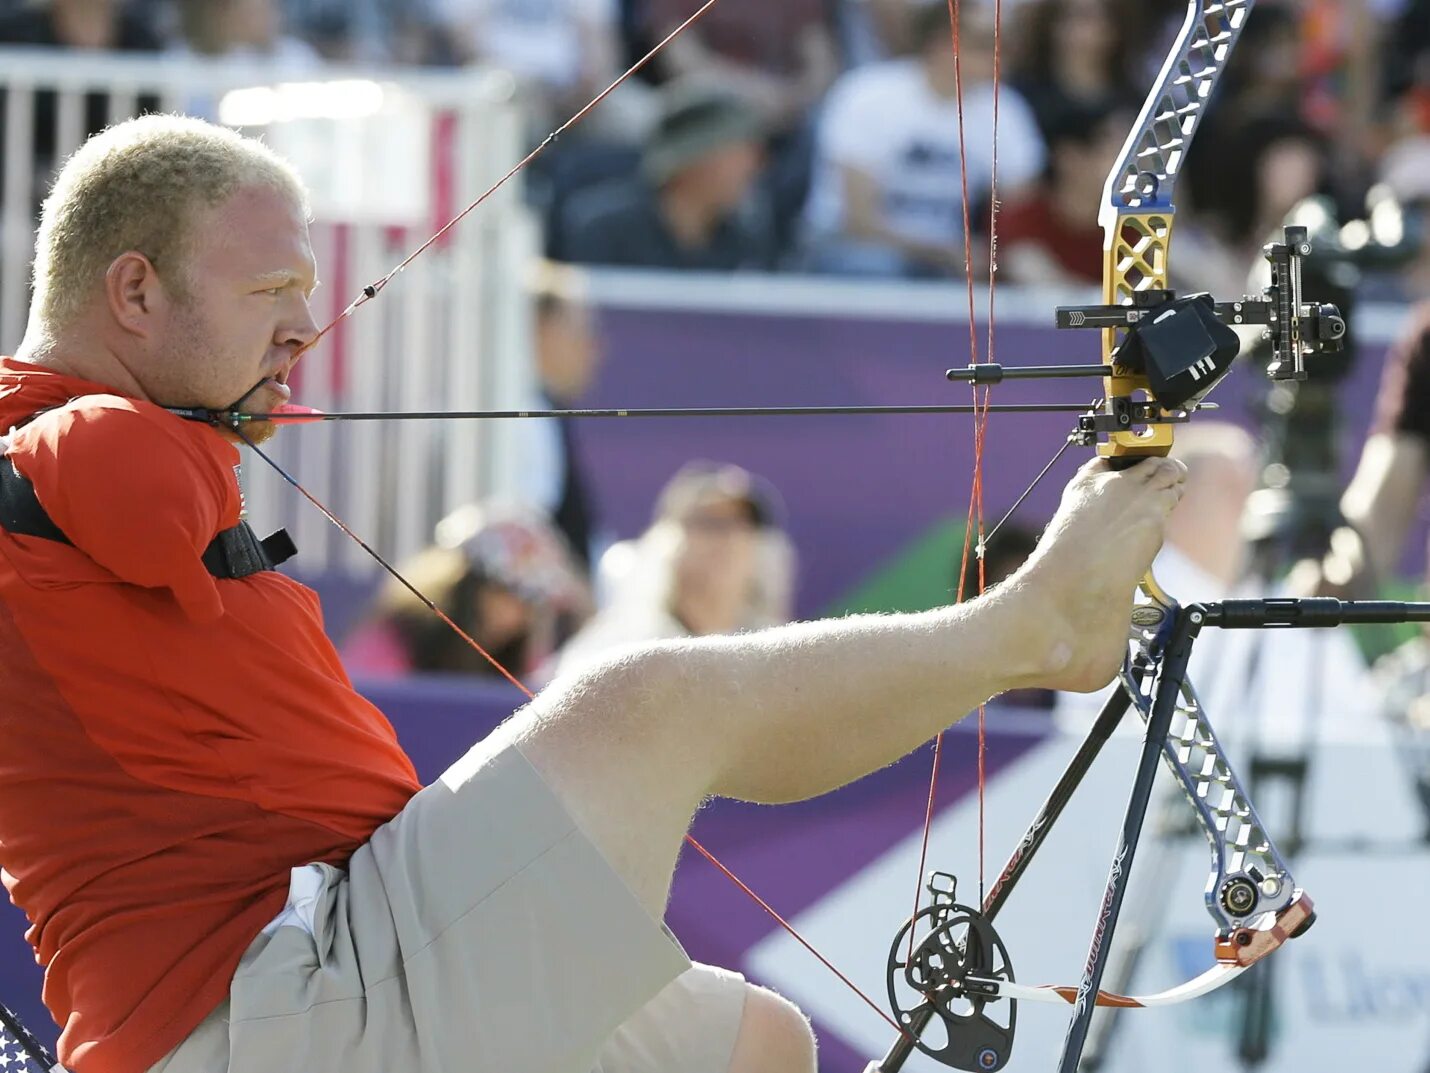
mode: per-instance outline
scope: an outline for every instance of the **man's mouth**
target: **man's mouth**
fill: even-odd
[[[275,378],[270,378],[265,381],[265,386],[280,397],[280,403],[286,403],[291,397],[291,388],[285,383]]]

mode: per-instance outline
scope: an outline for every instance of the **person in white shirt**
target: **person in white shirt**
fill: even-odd
[[[660,492],[651,526],[638,538],[613,545],[600,560],[597,587],[605,606],[558,654],[561,673],[587,664],[619,647],[645,641],[727,634],[790,622],[796,561],[794,547],[779,522],[782,509],[777,491],[764,480],[733,464],[691,462],[682,467]]]
[[[898,276],[941,276],[962,274],[964,262],[963,221],[963,175],[966,170],[971,213],[990,196],[994,144],[993,23],[991,13],[969,6],[961,14],[960,41],[965,145],[960,149],[957,76],[947,14],[942,5],[930,5],[914,15],[915,55],[849,71],[831,90],[818,126],[813,183],[805,217],[805,259],[807,267],[820,272]],[[997,157],[1000,198],[1036,180],[1044,167],[1045,147],[1030,107],[1016,91],[1006,84],[998,87]]]
[[[615,81],[621,69],[617,0],[431,0],[433,15],[450,30],[462,59],[504,68],[517,78],[543,132],[576,112]],[[581,132],[624,142],[638,142],[654,120],[655,107],[652,94],[638,80],[628,80],[581,124]]]

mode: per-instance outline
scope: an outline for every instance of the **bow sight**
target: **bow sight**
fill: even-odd
[[[1091,447],[1099,434],[1130,431],[1138,427],[1186,421],[1231,368],[1243,342],[1235,329],[1260,327],[1272,354],[1266,372],[1274,380],[1303,380],[1308,378],[1307,357],[1339,351],[1346,335],[1346,324],[1336,306],[1306,302],[1302,293],[1302,262],[1313,252],[1305,226],[1285,227],[1283,241],[1265,245],[1263,252],[1271,267],[1271,281],[1261,296],[1220,303],[1203,293],[1180,297],[1168,288],[1135,291],[1128,304],[1067,306],[1056,309],[1057,328],[1094,329],[1119,333],[1106,363],[1008,368],[989,362],[947,372],[948,379],[986,385],[1009,379],[1092,376],[1145,379],[1150,401],[1111,394],[1080,419],[1073,441]]]

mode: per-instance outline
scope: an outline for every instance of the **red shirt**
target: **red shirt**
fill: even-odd
[[[0,431],[47,411],[11,434],[7,463],[31,480],[45,511],[75,546],[0,531],[0,876],[32,924],[26,935],[45,968],[44,1000],[61,1027],[59,1058],[78,1073],[142,1073],[186,1037],[222,999],[244,950],[286,901],[290,867],[316,861],[340,864],[415,793],[420,784],[387,719],[354,691],[323,628],[316,594],[274,570],[226,581],[210,577],[199,558],[215,534],[240,520],[236,448],[215,430],[84,381],[6,358],[0,361]]]
[[[1041,246],[1047,255],[1065,271],[1090,283],[1101,283],[1103,275],[1103,233],[1095,220],[1084,225],[1071,224],[1057,216],[1045,194],[1037,193],[1025,199],[1016,201],[1003,210],[998,216],[998,239],[1005,249],[1023,241]]]
[[[780,77],[797,76],[806,65],[804,53],[807,38],[811,31],[827,34],[830,29],[830,16],[823,0],[789,0],[775,5],[763,0],[722,0],[690,27],[691,40],[697,40],[717,57]],[[644,27],[655,40],[661,39],[689,18],[695,6],[687,0],[649,0],[644,6]]]

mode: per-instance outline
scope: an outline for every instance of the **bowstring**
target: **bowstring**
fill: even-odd
[[[991,387],[973,384],[974,465],[954,603],[964,602],[970,554],[977,548],[977,585],[980,596],[986,586],[984,548],[983,467]],[[955,95],[959,149],[965,277],[969,331],[970,366],[979,362],[969,183],[967,162],[960,19],[963,0],[946,0],[955,66]],[[990,237],[987,360],[993,361],[994,280],[996,259],[998,92],[1001,58],[1002,0],[994,0],[992,169],[993,177],[990,186]],[[935,738],[918,867],[916,877],[912,919],[920,911],[944,744],[943,730]],[[978,705],[978,744],[977,748],[979,905],[983,905],[985,880],[985,804],[986,718],[985,705]],[[909,953],[912,957],[914,929],[910,928]]]
[[[559,127],[550,133],[526,156],[384,276],[367,287],[293,356],[295,362],[359,307],[374,298],[394,278],[538,156],[565,131],[571,128],[620,86],[657,56],[667,45],[706,14],[718,0],[708,0],[616,80]],[[225,426],[345,535],[349,537],[491,665],[530,701],[536,694],[481,645],[318,498],[237,427]],[[774,921],[804,947],[899,1034],[912,1040],[910,1033],[855,984],[766,901],[688,832],[683,839],[764,910]]]
[[[998,247],[997,225],[999,210],[998,163],[998,141],[1001,80],[1001,50],[1002,0],[994,0],[994,32],[992,62],[992,113],[989,230],[989,264],[986,337],[986,355],[989,362],[995,362],[995,308]],[[985,903],[986,758],[987,754],[986,705],[980,703],[978,711],[978,817],[979,908]],[[980,596],[986,589],[986,555],[987,539],[984,530],[982,463],[991,392],[991,386],[985,389],[982,416],[975,419],[979,441],[975,462],[978,493],[978,583]]]

